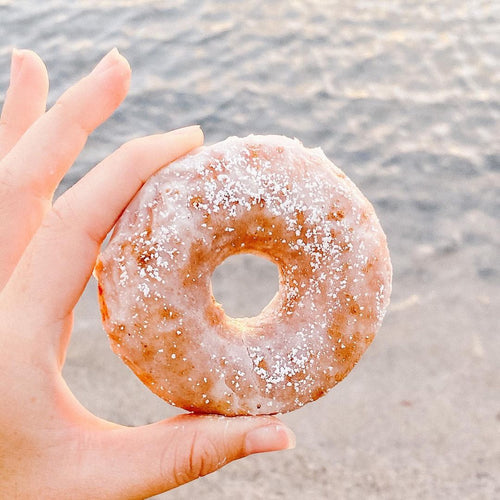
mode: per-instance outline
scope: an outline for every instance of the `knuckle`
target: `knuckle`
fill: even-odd
[[[62,196],[54,203],[51,212],[53,216],[56,220],[65,224],[68,214],[72,212],[67,196]]]
[[[56,200],[52,207],[47,214],[44,221],[43,226],[51,228],[65,228],[70,226],[74,223],[75,215],[72,204],[68,198],[68,192]]]
[[[178,447],[175,457],[173,473],[173,479],[177,485],[184,484],[206,475],[220,468],[225,462],[225,460],[220,460],[217,447],[212,440],[198,433],[196,433],[192,438],[190,443],[186,446]]]
[[[63,232],[73,231],[73,234],[81,234],[89,241],[99,246],[102,242],[98,232],[94,231],[92,227],[85,223],[85,218],[80,214],[76,208],[79,204],[73,191],[70,189],[58,198],[49,212],[46,224],[51,227],[56,228]]]
[[[72,118],[72,113],[70,112],[71,108],[69,101],[70,95],[66,94],[62,96],[54,103],[53,110],[54,113],[59,115],[63,119],[68,120]]]
[[[75,105],[71,89],[56,101],[52,110],[58,118],[63,127],[72,129],[86,138],[91,132],[85,125],[82,120],[81,114]]]
[[[132,162],[140,161],[143,153],[143,141],[139,138],[135,138],[126,142],[120,146],[118,150],[123,157]]]
[[[65,204],[61,200],[57,200],[49,211],[46,215],[43,221],[42,226],[44,228],[52,228],[66,225],[65,218],[65,208],[61,205]]]

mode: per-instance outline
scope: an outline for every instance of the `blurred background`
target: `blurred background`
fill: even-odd
[[[45,59],[51,79],[50,103],[116,45],[131,63],[133,74],[130,95],[114,116],[96,131],[60,189],[66,189],[106,155],[130,138],[199,122],[209,144],[233,135],[277,133],[299,138],[306,146],[321,146],[332,161],[342,168],[372,201],[388,237],[394,268],[394,288],[391,308],[375,341],[351,375],[322,399],[283,417],[298,435],[295,451],[251,457],[158,498],[251,499],[500,499],[500,332],[498,316],[500,309],[500,2],[496,0],[393,0],[379,3],[366,0],[282,0],[72,1],[19,2],[0,0],[0,88],[7,88],[11,48],[32,48]],[[99,416],[127,425],[150,423],[178,412],[151,394],[111,352],[100,322],[94,283],[90,283],[78,310],[64,376],[79,399]],[[221,266],[213,279],[218,298],[233,315],[256,314],[277,288],[275,269],[262,259],[245,257]]]

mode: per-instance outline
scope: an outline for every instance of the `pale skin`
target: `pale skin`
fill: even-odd
[[[133,140],[125,144],[105,159],[55,201],[53,197],[57,186],[84,146],[88,135],[111,115],[125,97],[129,86],[130,68],[126,60],[115,49],[106,55],[91,73],[65,92],[51,109],[46,111],[48,76],[44,64],[34,52],[13,51],[10,85],[5,97],[0,124],[0,498],[34,498],[111,499],[144,498],[173,488],[211,472],[236,459],[255,453],[286,449],[294,446],[294,434],[276,418],[267,416],[227,418],[216,416],[184,415],[141,427],[130,428],[106,421],[92,414],[79,403],[66,384],[61,373],[72,328],[73,310],[89,279],[102,242],[128,203],[147,178],[161,167],[203,143],[203,133],[196,126]]]

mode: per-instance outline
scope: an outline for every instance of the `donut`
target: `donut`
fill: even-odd
[[[392,270],[386,238],[371,204],[348,177],[328,160],[320,148],[308,149],[297,140],[279,136],[251,136],[244,138],[232,137],[213,145],[199,148],[161,169],[146,182],[119,219],[108,244],[98,258],[95,269],[102,320],[113,350],[149,389],[169,403],[189,411],[233,416],[282,413],[292,411],[321,397],[349,373],[373,339],[389,304]],[[212,296],[211,274],[228,256],[248,252],[268,259],[279,268],[279,291],[258,316],[247,318],[230,318]]]

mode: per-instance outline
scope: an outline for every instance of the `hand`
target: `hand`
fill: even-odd
[[[152,173],[203,142],[201,129],[193,127],[130,141],[106,158],[53,203],[52,198],[56,187],[83,147],[90,132],[109,117],[126,95],[131,77],[128,62],[114,49],[97,66],[91,73],[67,91],[49,111],[45,112],[48,83],[47,73],[42,61],[31,51],[13,51],[11,78],[0,122],[0,498],[144,498],[172,488],[218,469],[232,460],[254,453],[284,449],[293,445],[293,434],[274,417],[250,417],[228,418],[216,416],[183,415],[142,427],[130,428],[102,420],[81,406],[63,380],[61,372],[72,327],[73,310],[91,274],[101,243],[135,193]]]

